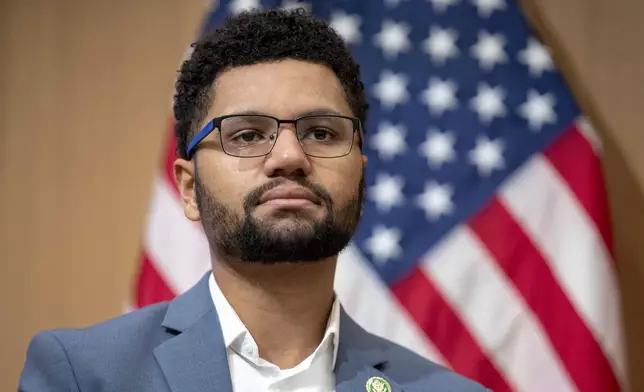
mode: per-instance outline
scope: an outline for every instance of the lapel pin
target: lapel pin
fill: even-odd
[[[375,377],[375,376],[368,379],[366,383],[366,392],[391,392],[391,388],[389,383],[384,379],[380,377]]]

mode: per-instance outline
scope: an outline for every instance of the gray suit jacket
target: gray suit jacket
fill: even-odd
[[[156,304],[84,329],[47,331],[37,334],[30,343],[24,368],[19,381],[19,392],[89,391],[96,392],[204,392],[232,392],[228,363],[219,320],[210,295],[207,273],[193,288],[169,302]],[[367,380],[373,376],[380,376],[390,383],[392,392],[484,392],[484,388],[397,345],[366,332],[342,310],[336,374],[336,392],[364,392]]]

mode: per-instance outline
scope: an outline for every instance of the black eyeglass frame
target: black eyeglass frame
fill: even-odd
[[[319,158],[339,158],[348,155],[352,150],[355,139],[355,133],[359,131],[359,145],[362,146],[362,134],[363,136],[362,122],[356,117],[331,114],[307,115],[290,120],[282,119],[269,115],[255,114],[230,114],[213,118],[196,134],[186,148],[186,153],[189,160],[192,159],[198,144],[215,129],[219,130],[219,137],[222,149],[227,155],[244,158],[254,158],[264,156],[270,154],[276,143],[279,135],[282,124],[293,124],[297,130],[297,122],[306,119],[324,117],[343,118],[351,121],[353,126],[351,143],[347,152],[341,155],[329,157],[312,155],[303,150],[306,155]],[[277,122],[277,135],[270,149],[265,153],[257,155],[245,156],[234,155],[227,152],[225,148],[221,134],[221,124],[225,119],[235,117],[254,117],[270,118]]]

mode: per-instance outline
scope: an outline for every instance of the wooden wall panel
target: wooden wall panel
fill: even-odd
[[[206,1],[88,1],[17,0],[5,4],[2,61],[7,68],[1,76],[3,91],[0,173],[0,300],[2,304],[3,330],[0,354],[0,391],[14,390],[29,337],[44,328],[86,325],[122,313],[129,292],[153,178],[166,132],[174,77],[179,61],[195,33]]]
[[[120,313],[129,293],[152,180],[163,142],[174,73],[187,44],[192,40],[207,1],[203,0],[166,1],[6,0],[0,3],[0,150],[0,305],[4,331],[0,343],[0,390],[14,390],[29,337],[44,328],[86,325]],[[568,62],[602,124],[600,130],[607,147],[606,170],[615,222],[628,330],[631,370],[644,361],[644,344],[638,333],[644,329],[644,309],[639,302],[644,293],[644,241],[640,240],[644,227],[644,158],[639,154],[644,146],[644,132],[639,131],[638,118],[644,105],[644,52],[637,49],[644,36],[644,3],[637,0],[531,0],[526,2],[543,15],[568,55]],[[633,370],[632,391],[644,390],[644,377]]]

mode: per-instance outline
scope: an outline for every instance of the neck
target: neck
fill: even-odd
[[[213,261],[213,273],[219,287],[257,343],[260,356],[281,368],[292,368],[311,354],[322,340],[334,298],[333,286],[336,258],[311,263],[283,263],[271,264]]]

